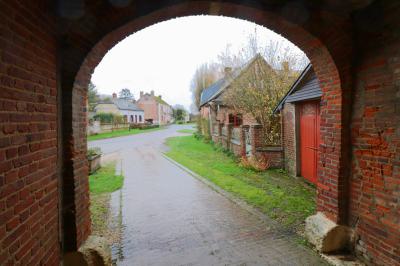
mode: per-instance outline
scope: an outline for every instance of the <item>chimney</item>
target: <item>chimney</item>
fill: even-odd
[[[144,94],[143,91],[140,91],[140,98],[142,98]]]
[[[226,67],[225,66],[224,71],[225,76],[229,75],[230,73],[231,75],[232,69],[231,67]]]
[[[154,90],[151,90],[151,96],[154,96]]]
[[[117,94],[114,92],[112,95],[113,100],[114,99],[117,99]]]

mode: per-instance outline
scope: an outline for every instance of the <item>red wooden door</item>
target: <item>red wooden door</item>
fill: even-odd
[[[314,101],[312,102],[306,102],[301,104],[300,109],[300,147],[301,175],[306,179],[311,182],[315,184],[317,181],[318,150],[320,137],[320,117],[319,102]]]

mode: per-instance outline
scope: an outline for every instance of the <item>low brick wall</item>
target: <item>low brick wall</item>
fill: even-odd
[[[106,123],[108,124],[102,124],[98,121],[94,121],[92,124],[88,125],[87,130],[87,134],[89,135],[93,135],[103,133],[111,132],[115,130],[129,129],[130,124],[129,123],[119,124],[112,124]]]
[[[283,166],[283,151],[282,147],[278,146],[269,146],[271,147],[257,148],[256,151],[256,156],[258,157],[262,157],[268,160],[271,168],[282,168]]]
[[[221,144],[225,149],[229,149],[230,148],[228,138],[226,136],[222,136],[221,139]]]
[[[234,153],[235,156],[240,157],[242,156],[242,149],[241,144],[240,142],[236,140],[232,140],[231,142],[231,146],[230,150]]]
[[[246,134],[250,134],[250,140],[251,152],[247,155],[266,158],[269,162],[271,168],[283,168],[283,150],[281,146],[272,146],[262,147],[263,143],[262,136],[262,125],[243,125],[239,128],[234,128],[232,124],[218,124],[218,130],[214,130],[219,133],[213,133],[212,138],[213,142],[220,145],[224,148],[233,152],[235,156],[239,157],[246,156],[246,146],[248,146],[248,142],[246,145]]]
[[[213,142],[216,144],[219,144],[220,143],[220,139],[218,135],[213,134],[211,137]]]

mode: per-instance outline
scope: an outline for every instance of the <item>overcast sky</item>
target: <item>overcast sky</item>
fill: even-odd
[[[170,105],[181,104],[189,109],[192,99],[190,89],[190,82],[197,67],[203,63],[217,60],[217,55],[226,48],[227,44],[232,44],[232,50],[240,49],[246,41],[247,36],[256,29],[259,37],[260,42],[270,39],[285,39],[279,35],[265,28],[244,20],[218,16],[189,16],[170,20],[150,26],[125,38],[108,52],[95,70],[92,79],[100,94],[108,94],[117,93],[123,88],[129,88],[137,100],[141,91],[148,92],[153,89],[157,95],[161,95]],[[289,46],[297,53],[302,53],[299,49],[287,41]]]

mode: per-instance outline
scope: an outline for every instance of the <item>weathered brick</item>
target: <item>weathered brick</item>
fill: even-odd
[[[15,217],[15,218],[9,221],[6,225],[6,230],[9,231],[17,227],[20,223],[20,219],[17,217]]]

